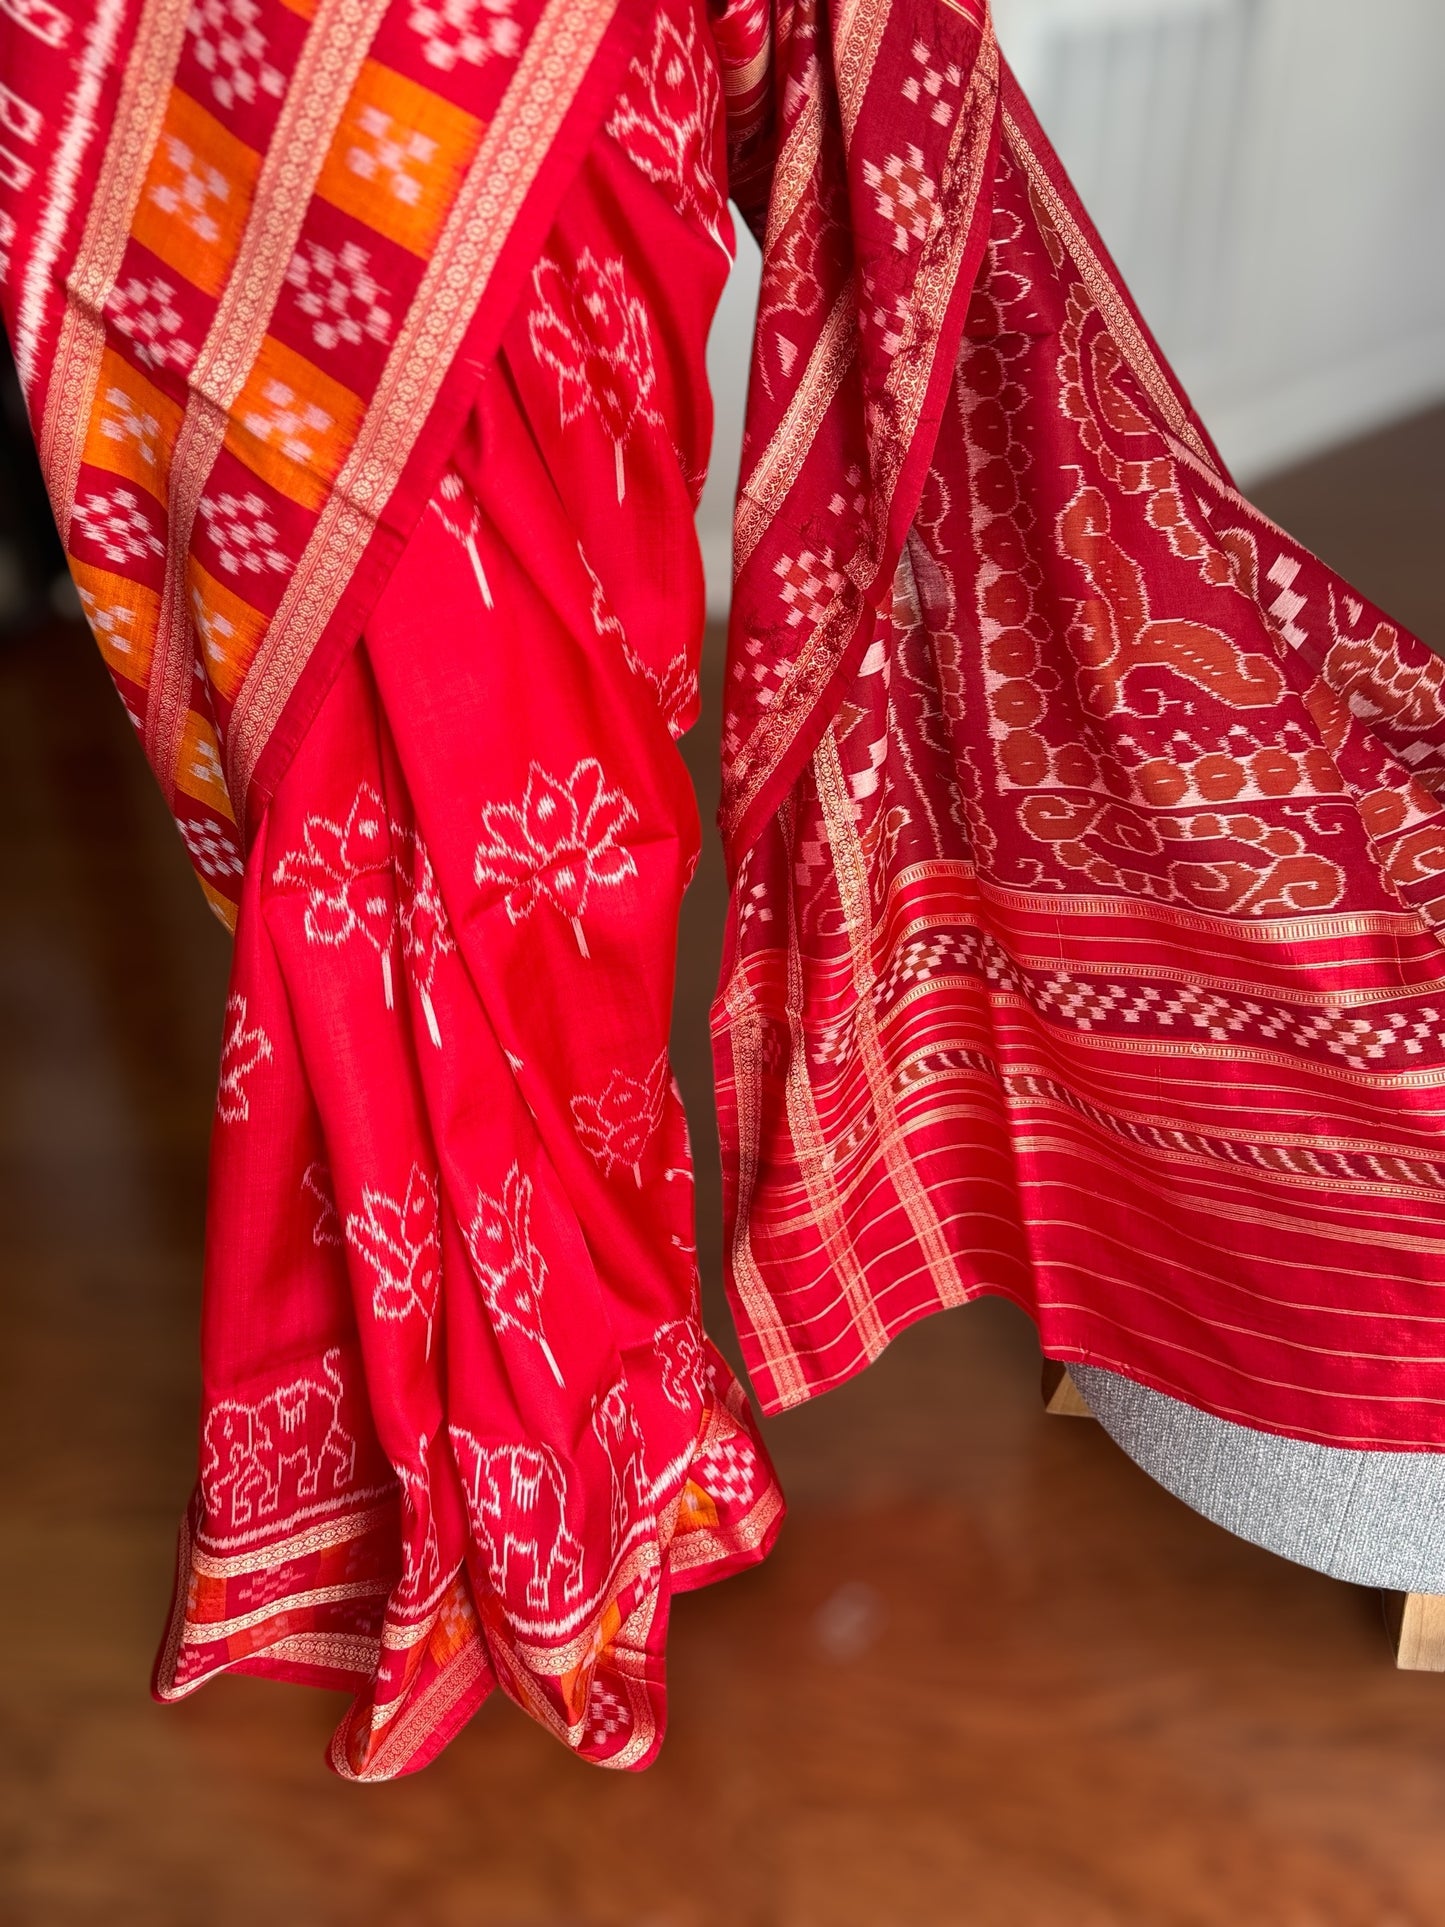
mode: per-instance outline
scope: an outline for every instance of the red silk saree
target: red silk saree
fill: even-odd
[[[1026,1305],[1053,1355],[1100,1362],[1215,1412],[1302,1437],[1435,1447],[1442,1442],[1438,1140],[1441,673],[1436,660],[1243,504],[1134,312],[997,55],[983,0],[836,0],[828,6],[535,0],[102,0],[89,11],[9,0],[0,12],[2,302],[84,607],[214,906],[237,931],[217,1106],[207,1244],[200,1468],[155,1690],[174,1698],[230,1667],[354,1690],[330,1757],[340,1773],[377,1779],[424,1765],[498,1684],[587,1759],[640,1767],[661,1743],[669,1599],[766,1555],[782,1504],[742,1394],[699,1328],[685,1127],[666,1064],[674,927],[698,832],[674,736],[692,720],[704,601],[692,516],[711,438],[702,349],[732,247],[728,193],[764,243],[729,654],[723,823],[734,889],[716,1027],[732,1296],[756,1390],[769,1407],[794,1403],[860,1369],[911,1319],[990,1290]]]

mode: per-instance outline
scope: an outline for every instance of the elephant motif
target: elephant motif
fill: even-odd
[[[614,1559],[622,1549],[638,1520],[649,1516],[652,1510],[641,1436],[623,1384],[619,1381],[605,1394],[593,1401],[592,1429],[607,1458],[611,1484],[611,1551]]]
[[[559,1458],[549,1447],[507,1443],[485,1444],[464,1428],[452,1427],[450,1433],[466,1502],[471,1531],[486,1560],[491,1581],[502,1601],[510,1607],[523,1603],[533,1611],[554,1615],[577,1603],[583,1590],[582,1544],[568,1527],[566,1482]]]
[[[200,1484],[208,1522],[236,1529],[281,1515],[284,1497],[296,1506],[322,1497],[324,1481],[332,1497],[340,1498],[354,1484],[357,1443],[339,1420],[343,1391],[339,1348],[330,1348],[322,1358],[322,1378],[303,1374],[257,1402],[222,1400],[209,1409],[203,1432]]]

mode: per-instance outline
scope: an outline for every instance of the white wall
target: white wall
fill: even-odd
[[[1236,472],[1246,481],[1445,396],[1445,0],[993,0],[999,39],[1146,315]],[[745,235],[709,350],[718,408],[714,474],[699,517],[714,606],[726,607],[730,521],[757,273],[756,251]]]

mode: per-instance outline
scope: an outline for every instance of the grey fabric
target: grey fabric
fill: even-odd
[[[1341,1580],[1405,1591],[1445,1594],[1445,1454],[1345,1449],[1285,1439],[1214,1417],[1107,1370],[1071,1364],[1068,1369],[1083,1398],[1106,1431],[1145,1472],[1199,1513],[1247,1540]]]

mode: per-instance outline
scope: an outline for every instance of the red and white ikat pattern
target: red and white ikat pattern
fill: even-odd
[[[173,1698],[232,1665],[349,1688],[357,1698],[330,1751],[338,1772],[369,1780],[420,1767],[498,1685],[584,1757],[619,1768],[645,1765],[662,1741],[664,1646],[671,1596],[764,1556],[782,1504],[744,1399],[700,1328],[687,1129],[666,1056],[678,900],[698,854],[695,811],[673,738],[694,710],[698,645],[674,581],[643,562],[691,541],[703,325],[728,265],[716,246],[677,319],[642,302],[676,252],[675,188],[634,155],[639,125],[603,135],[541,258],[557,313],[541,318],[533,282],[362,641],[334,681],[257,829],[244,879],[211,1205],[214,1225],[248,1228],[210,1241],[203,1469],[182,1547],[183,1583],[156,1685]],[[361,262],[330,241],[291,256],[289,325],[359,354],[392,312]],[[279,511],[228,473],[200,497],[208,570],[228,591],[266,583],[286,542]],[[627,86],[635,103],[655,84],[683,132],[715,124],[716,84],[692,8],[678,5]],[[256,387],[253,432],[279,450],[327,432],[282,379]],[[420,155],[395,129],[357,126],[382,196]],[[264,1246],[286,1267],[286,1332],[255,1314],[255,1252]],[[637,227],[641,260],[626,265],[607,249],[620,206]],[[225,649],[228,603],[197,599],[208,648]],[[507,8],[447,9],[449,29],[504,27]],[[150,431],[133,408],[116,423],[133,442]],[[650,370],[641,408],[632,373]]]
[[[1445,1273],[1436,1112],[1445,1082],[1445,978],[1437,935],[1445,905],[1445,666],[1238,498],[1139,327],[1017,96],[991,190],[990,237],[889,599],[872,624],[819,748],[741,865],[717,1032],[735,1298],[754,1381],[768,1404],[790,1404],[849,1376],[909,1321],[986,1290],[1011,1296],[1034,1315],[1047,1353],[1105,1364],[1223,1416],[1330,1443],[1439,1446],[1433,1305]]]

